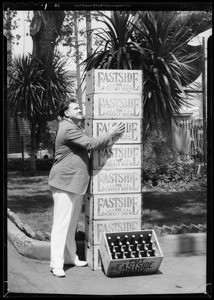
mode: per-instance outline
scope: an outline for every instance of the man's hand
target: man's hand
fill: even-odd
[[[125,124],[120,122],[120,123],[115,125],[114,123],[109,131],[109,133],[113,136],[122,135],[120,134],[124,133],[125,129]]]

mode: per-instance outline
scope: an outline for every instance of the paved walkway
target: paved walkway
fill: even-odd
[[[48,262],[41,261],[28,258],[21,255],[12,244],[8,240],[8,296],[18,293],[30,293],[42,295],[84,295],[143,295],[182,294],[206,294],[206,255],[205,251],[200,251],[188,252],[184,254],[175,253],[171,254],[167,254],[165,250],[167,243],[162,243],[162,249],[164,257],[159,269],[158,273],[151,275],[123,277],[114,278],[106,277],[102,270],[93,271],[88,267],[81,268],[75,267],[71,267],[65,270],[66,274],[66,278],[57,278],[51,274]]]

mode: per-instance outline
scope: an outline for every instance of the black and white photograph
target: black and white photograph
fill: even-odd
[[[2,57],[3,85],[2,89],[3,169],[3,298],[10,298],[122,298],[212,298],[213,227],[212,218],[213,180],[212,176],[213,160],[212,124],[213,77],[212,2],[27,2],[3,2],[3,38]]]

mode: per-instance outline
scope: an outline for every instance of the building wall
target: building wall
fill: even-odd
[[[16,119],[12,117],[8,117],[7,128],[7,152],[8,154],[17,153],[21,153],[22,151],[22,137],[26,137],[29,136],[29,132],[30,128],[28,120],[18,117]],[[26,151],[26,143],[24,143],[24,151]]]

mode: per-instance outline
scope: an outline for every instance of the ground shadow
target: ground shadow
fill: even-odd
[[[162,192],[152,191],[150,192],[143,192],[143,196],[142,219],[143,223],[152,223],[158,226],[168,225],[169,226],[185,223],[199,223],[203,220],[205,223],[207,216],[207,195],[206,191],[192,191],[170,192]]]

